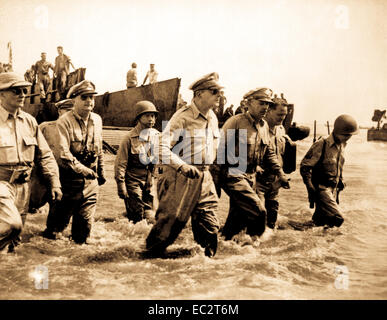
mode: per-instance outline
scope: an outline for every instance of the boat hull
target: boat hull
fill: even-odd
[[[387,141],[387,130],[383,129],[378,129],[372,128],[367,131],[367,141]]]
[[[147,100],[154,103],[159,112],[156,123],[155,128],[161,131],[162,125],[162,121],[168,121],[176,110],[181,78],[174,78],[149,85],[137,87],[110,93],[108,92],[102,95],[97,95],[95,98],[95,105],[94,112],[98,113],[102,118],[104,126],[119,127],[133,127],[135,124],[135,111],[134,107],[137,102],[143,100]]]

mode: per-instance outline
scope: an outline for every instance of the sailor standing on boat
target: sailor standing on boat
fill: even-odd
[[[217,217],[218,199],[215,186],[209,169],[215,158],[219,139],[219,131],[217,118],[212,109],[219,104],[221,86],[218,82],[218,73],[211,73],[194,82],[189,88],[195,93],[192,102],[176,111],[168,123],[161,136],[161,151],[162,163],[169,163],[161,166],[158,184],[159,207],[156,213],[156,222],[146,240],[146,246],[149,251],[156,253],[162,253],[169,245],[173,243],[186,224],[190,217],[195,241],[205,248],[205,255],[211,257],[215,255],[217,248],[217,237],[219,226]],[[171,151],[177,158],[164,159],[163,155]]]
[[[152,84],[157,82],[158,73],[157,72],[154,67],[155,66],[154,64],[150,64],[150,69],[147,73],[145,77],[142,85],[145,85],[146,81],[149,80],[149,84]]]
[[[127,218],[135,224],[143,219],[147,219],[149,222],[153,222],[154,217],[153,206],[153,197],[151,194],[151,190],[153,183],[153,178],[155,162],[158,159],[151,155],[152,146],[158,144],[159,138],[159,131],[153,128],[158,112],[153,103],[149,101],[138,101],[135,106],[136,120],[137,122],[135,126],[122,140],[116,157],[114,166],[115,178],[117,184],[118,196],[125,201]]]
[[[63,198],[50,212],[47,218],[47,227],[44,233],[45,238],[56,239],[56,232],[62,232],[67,226],[72,216],[72,240],[76,243],[81,244],[86,243],[90,233],[96,208],[99,185],[105,184],[102,142],[102,118],[97,114],[92,112],[94,105],[95,85],[86,79],[70,88],[67,97],[74,100],[74,106],[72,111],[66,113],[57,120],[57,127],[59,136],[58,147],[55,151],[60,171],[60,175],[63,191]]]
[[[300,172],[307,189],[311,209],[315,206],[315,211],[311,220],[315,226],[340,227],[344,221],[339,209],[338,202],[338,193],[345,188],[345,184],[343,180],[344,152],[347,142],[352,136],[358,133],[358,125],[355,119],[349,115],[341,115],[335,120],[333,132],[328,137],[317,140],[311,147],[302,160],[300,166]]]
[[[40,92],[40,96],[42,100],[46,99],[47,94],[49,86],[50,86],[50,81],[49,69],[52,69],[54,72],[54,66],[49,62],[46,59],[47,54],[43,51],[41,54],[41,60],[37,61],[34,66],[34,69],[36,73],[37,79],[37,83],[39,84]]]
[[[127,81],[126,83],[127,89],[138,86],[137,85],[137,72],[136,67],[137,69],[137,65],[134,61],[131,66],[133,67],[127,72],[127,76],[126,77]]]
[[[57,49],[58,55],[55,60],[54,75],[55,73],[56,81],[56,87],[62,97],[62,95],[66,88],[67,75],[70,73],[70,65],[75,71],[75,68],[71,61],[70,57],[67,55],[63,53],[63,47],[58,45]]]
[[[61,185],[59,179],[58,167],[54,157],[34,117],[20,109],[23,107],[28,85],[32,83],[25,81],[23,77],[13,72],[0,74],[0,251],[16,240],[21,232],[24,223],[26,219],[30,196],[30,177],[32,169],[35,163],[41,167],[43,175],[46,179],[51,190],[51,196],[53,200],[60,200],[62,196]]]

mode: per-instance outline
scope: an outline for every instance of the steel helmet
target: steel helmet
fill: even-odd
[[[337,134],[351,134],[353,135],[358,133],[359,129],[358,130],[358,125],[356,121],[353,117],[349,115],[343,114],[336,118],[335,122],[334,123],[334,127],[333,132]]]
[[[146,113],[152,112],[153,113],[158,114],[158,112],[155,106],[152,102],[144,100],[145,101],[140,101],[135,104],[135,111],[136,119],[143,114]]]

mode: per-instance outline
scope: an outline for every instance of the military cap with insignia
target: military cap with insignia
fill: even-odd
[[[55,102],[55,106],[58,110],[61,109],[68,109],[73,108],[74,104],[74,101],[71,99],[64,99],[66,100],[62,100],[56,103]]]
[[[273,93],[273,92],[271,89],[263,87],[259,87],[251,90],[244,95],[243,97],[244,99],[253,98],[257,99],[261,101],[270,102],[268,103],[273,103],[272,97]]]
[[[5,73],[0,73],[0,90],[6,90],[10,88],[23,87],[32,86],[32,83],[25,81],[24,77],[14,72],[3,72]]]
[[[97,94],[97,92],[95,90],[95,86],[91,81],[87,80],[84,80],[80,82],[71,87],[68,92],[67,97],[68,98],[74,98],[79,95],[90,94]]]
[[[206,75],[202,77],[198,80],[193,83],[189,86],[189,89],[194,91],[205,90],[210,89],[208,90],[215,89],[219,89],[225,88],[218,83],[219,77],[218,73],[214,72],[211,73]]]
[[[287,99],[279,98],[275,95],[275,96],[272,100],[274,105],[278,105],[277,106],[279,105],[288,106],[288,104],[286,100]]]

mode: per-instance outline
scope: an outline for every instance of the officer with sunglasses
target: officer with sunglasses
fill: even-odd
[[[270,142],[269,132],[267,122],[263,119],[272,100],[272,91],[267,88],[256,88],[245,94],[243,98],[245,98],[248,112],[235,115],[227,120],[222,129],[222,135],[218,155],[225,154],[224,165],[217,158],[220,168],[220,182],[221,186],[230,198],[230,208],[228,217],[222,230],[222,234],[226,240],[230,240],[241,231],[245,229],[247,234],[251,236],[261,236],[265,230],[266,222],[266,208],[255,191],[256,172],[261,170],[263,163],[279,177],[280,182],[285,188],[289,187],[288,180],[279,163]]]
[[[30,82],[25,81],[23,77],[13,72],[0,73],[0,251],[13,248],[17,242],[26,218],[30,196],[30,178],[32,169],[35,164],[39,166],[51,190],[52,201],[60,200],[62,196],[58,167],[54,157],[34,117],[22,110]]]
[[[178,109],[168,123],[161,136],[161,142],[160,147],[162,164],[158,182],[159,205],[156,215],[156,222],[146,240],[146,248],[153,253],[162,253],[168,246],[174,242],[191,216],[192,228],[195,241],[204,248],[205,255],[212,258],[215,254],[217,249],[217,237],[219,226],[217,216],[218,200],[214,183],[209,169],[215,158],[219,137],[218,119],[212,109],[219,105],[220,93],[221,86],[218,82],[218,73],[211,73],[194,82],[189,88],[195,93],[191,104]],[[169,159],[163,156],[168,154],[172,148],[172,155]]]
[[[56,239],[58,233],[63,231],[69,223],[71,217],[73,218],[72,223],[71,237],[74,242],[80,244],[86,243],[90,233],[97,203],[99,185],[105,184],[102,142],[102,118],[97,114],[92,112],[94,105],[95,86],[92,82],[85,80],[70,88],[66,98],[73,99],[74,103],[73,109],[60,117],[57,121],[57,128],[59,137],[58,146],[55,150],[55,156],[58,162],[63,190],[63,200],[55,204],[54,208],[49,213],[47,220],[47,227],[43,235],[50,239]]]
[[[34,213],[38,212],[38,209],[45,205],[47,202],[51,202],[47,196],[47,189],[42,181],[40,171],[36,166],[32,172],[31,181],[31,189],[30,207],[29,212]],[[51,121],[45,121],[38,125],[45,138],[50,148],[55,155],[55,150],[58,146],[59,137],[57,129],[57,120]],[[65,113],[73,109],[73,105],[74,103],[72,99],[65,99],[54,104],[57,109],[59,117]]]

